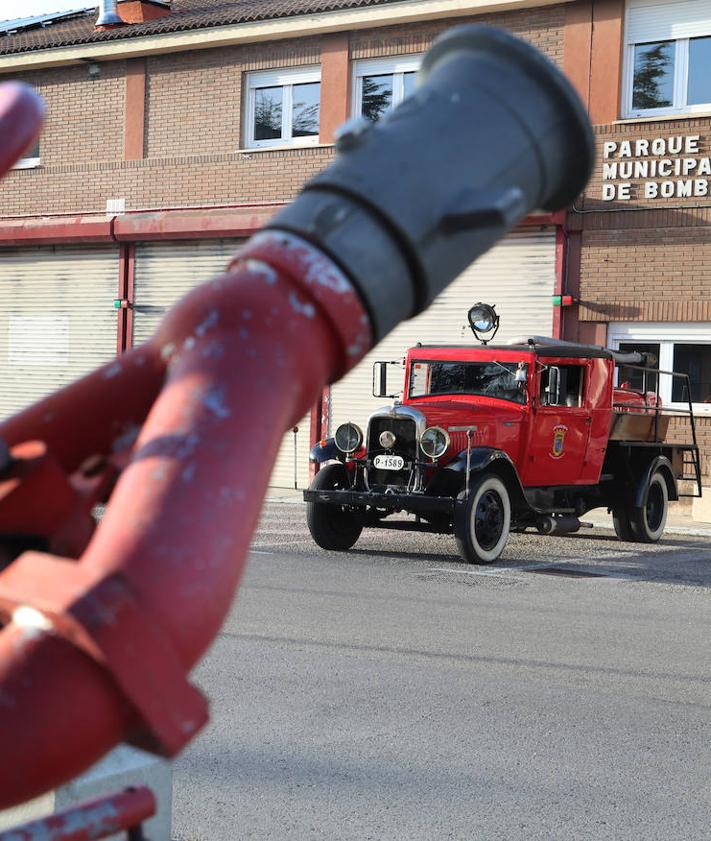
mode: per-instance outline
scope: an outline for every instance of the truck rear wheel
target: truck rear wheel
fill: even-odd
[[[660,471],[655,471],[651,476],[644,491],[641,508],[631,507],[627,510],[634,541],[638,542],[649,543],[657,542],[661,537],[665,528],[668,511],[668,491],[665,479]]]
[[[356,543],[362,531],[363,526],[360,520],[354,512],[342,506],[316,502],[308,502],[306,508],[307,525],[312,537],[318,546],[327,550],[346,551]],[[345,468],[340,464],[328,464],[320,469],[310,486],[310,490],[322,490],[345,489],[350,486]]]
[[[459,553],[466,562],[476,564],[489,564],[497,560],[503,551],[509,536],[511,520],[511,507],[509,493],[503,481],[495,475],[485,474],[474,481],[469,490],[468,497],[463,490],[459,495],[455,506],[454,533]]]
[[[625,508],[612,509],[613,524],[615,532],[618,538],[623,541],[634,541],[635,539],[632,529],[628,512]]]

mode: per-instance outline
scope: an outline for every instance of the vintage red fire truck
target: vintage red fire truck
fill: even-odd
[[[317,545],[329,550],[346,550],[356,543],[364,527],[394,528],[453,533],[462,559],[472,563],[492,563],[502,554],[510,532],[534,528],[545,534],[572,533],[581,528],[581,515],[600,506],[612,512],[615,531],[622,541],[657,542],[664,531],[669,501],[701,493],[700,465],[692,405],[664,409],[658,396],[660,373],[644,354],[622,354],[603,348],[534,336],[503,345],[416,346],[407,350],[402,398],[369,416],[365,436],[356,423],[346,423],[312,449],[311,458],[321,466],[305,496],[309,529]],[[478,305],[469,311],[472,328],[495,330],[499,320],[491,306]],[[385,396],[385,363],[375,363],[374,395]],[[400,512],[414,515],[414,519],[390,518]],[[616,384],[616,370],[625,378]],[[686,374],[665,374],[687,380]]]

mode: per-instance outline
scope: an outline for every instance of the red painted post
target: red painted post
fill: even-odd
[[[56,814],[4,831],[0,831],[0,841],[77,841],[97,841],[108,837],[117,833],[137,829],[141,823],[154,815],[156,811],[156,800],[151,790],[144,786],[126,789],[116,794],[108,795],[68,809]]]

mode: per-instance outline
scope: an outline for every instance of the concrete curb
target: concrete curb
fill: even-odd
[[[692,521],[687,524],[671,524],[666,527],[665,534],[684,535],[698,537],[707,537],[711,540],[711,523],[705,524]],[[265,503],[273,503],[303,505],[305,504],[300,491],[279,492],[279,489],[274,489],[274,492],[265,497]],[[614,531],[611,518],[599,515],[583,515],[582,519],[593,523],[595,528]]]

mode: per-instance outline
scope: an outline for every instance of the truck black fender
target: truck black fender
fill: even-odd
[[[500,477],[506,485],[509,491],[512,508],[517,511],[531,509],[525,497],[520,479],[516,467],[506,452],[497,449],[488,447],[477,447],[470,450],[469,463],[470,484],[473,478],[484,471],[489,471]],[[462,488],[467,467],[467,451],[463,449],[434,479],[432,485],[436,487],[439,494],[456,495]]]
[[[336,446],[334,438],[329,438],[324,441],[319,441],[311,448],[309,456],[310,461],[321,464],[327,461],[337,460],[345,463],[345,454]]]
[[[676,478],[674,475],[671,462],[666,456],[657,456],[649,462],[644,472],[640,477],[635,491],[634,506],[638,508],[643,507],[645,491],[653,474],[658,470],[664,478],[667,488],[669,501],[673,501],[678,500],[679,496]]]

